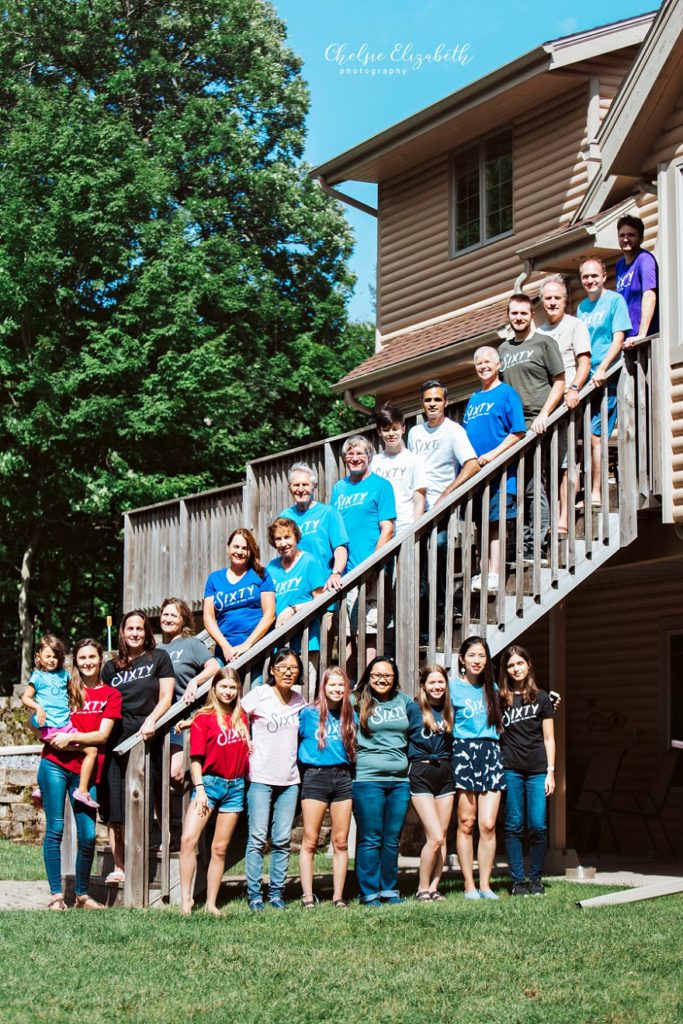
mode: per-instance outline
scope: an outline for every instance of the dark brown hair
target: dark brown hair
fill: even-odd
[[[49,646],[53,651],[57,659],[57,671],[64,668],[66,653],[66,648],[63,641],[53,634],[46,634],[41,636],[36,646],[34,658],[34,662],[37,668],[37,660],[42,649]]]
[[[287,517],[281,516],[276,519],[269,525],[268,532],[268,539],[270,544],[274,546],[277,532],[282,531],[286,531],[290,533],[294,536],[297,543],[301,538],[302,534],[299,526],[295,521]]]
[[[183,624],[180,634],[181,637],[189,637],[195,635],[195,627],[193,614],[188,604],[183,600],[176,597],[169,597],[163,600],[161,607],[161,613],[169,604],[174,604],[177,608]]]
[[[142,650],[147,651],[154,649],[156,646],[156,642],[153,633],[151,622],[145,613],[141,610],[133,610],[124,614],[119,626],[118,635],[118,655],[114,662],[117,669],[122,669],[129,668],[133,660],[130,654],[127,642],[125,639],[123,631],[128,620],[133,617],[139,617],[143,620],[144,630],[144,638]]]
[[[502,732],[502,716],[499,698],[495,687],[492,660],[489,646],[484,639],[476,635],[472,635],[464,640],[458,652],[458,662],[461,675],[464,674],[464,668],[463,657],[472,646],[481,645],[484,649],[486,656],[486,663],[482,674],[484,695],[487,709],[487,719],[488,725]]]
[[[85,638],[78,641],[73,650],[73,672],[69,684],[69,699],[70,707],[74,710],[80,710],[84,707],[85,701],[85,686],[77,662],[77,656],[81,649],[88,646],[92,646],[96,649],[99,660],[99,668],[98,679],[101,672],[104,656],[104,652],[102,644],[98,640],[91,638]]]
[[[248,567],[253,569],[262,580],[265,575],[265,570],[260,561],[260,549],[253,534],[245,527],[240,527],[232,531],[226,543],[228,548],[236,536],[242,536],[246,542],[249,552],[249,563]]]
[[[532,660],[528,652],[521,645],[512,644],[501,654],[499,674],[500,701],[505,708],[513,705],[513,688],[510,684],[510,679],[507,672],[507,666],[511,658],[516,655],[527,662],[529,671],[521,693],[523,705],[532,703],[536,698],[538,691]]]
[[[368,724],[369,719],[377,704],[370,685],[370,674],[377,664],[383,663],[389,664],[393,671],[394,677],[393,689],[386,699],[392,699],[400,689],[400,683],[398,666],[392,658],[385,655],[378,655],[367,665],[354,691],[359,695],[359,719],[361,731],[365,736],[371,736],[371,731]]]

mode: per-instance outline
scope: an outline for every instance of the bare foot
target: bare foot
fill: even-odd
[[[205,908],[205,913],[214,916],[218,917],[222,916],[220,910],[216,906],[212,906],[206,905]]]
[[[194,905],[194,900],[187,902],[183,902],[181,908],[181,915],[186,916],[190,916]]]

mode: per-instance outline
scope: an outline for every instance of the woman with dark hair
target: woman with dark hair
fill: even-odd
[[[400,836],[410,801],[407,749],[409,723],[407,713],[409,698],[401,692],[398,668],[392,658],[377,655],[367,666],[356,688],[354,697],[359,718],[356,759],[356,775],[353,785],[353,811],[357,826],[356,875],[360,890],[360,902],[368,907],[378,907],[383,902],[394,904],[402,902],[398,887],[398,860]]]
[[[102,795],[102,815],[107,825],[115,867],[106,880],[108,884],[123,883],[125,867],[123,826],[125,818],[125,776],[128,760],[127,753],[121,756],[113,754],[114,748],[124,740],[139,733],[145,741],[154,737],[157,722],[172,704],[175,685],[175,676],[170,658],[165,651],[157,649],[150,621],[143,611],[135,610],[124,614],[119,627],[117,657],[105,665],[102,674],[103,681],[118,690],[122,700],[122,720],[112,732],[108,744],[108,760],[105,789]],[[152,746],[152,793],[155,787],[155,777],[161,750],[160,743]]]
[[[94,803],[95,786],[101,778],[104,762],[103,748],[115,723],[121,719],[121,696],[116,690],[102,682],[103,649],[98,641],[89,638],[78,641],[72,654],[74,668],[69,685],[72,732],[56,732],[43,748],[38,774],[46,820],[43,854],[51,893],[48,909],[65,910],[61,878],[61,843],[63,839],[65,800],[68,793],[74,816],[77,835],[77,852],[75,870],[75,907],[81,909],[102,909],[101,905],[87,894],[96,841],[96,812],[94,808],[74,799],[74,794],[79,784],[84,745],[100,748],[90,791]]]
[[[174,701],[182,700],[189,705],[194,699],[198,687],[213,676],[219,667],[218,661],[213,657],[204,643],[195,636],[194,617],[190,608],[185,601],[176,597],[169,597],[164,600],[161,607],[160,620],[163,642],[158,648],[169,654],[175,675]],[[182,749],[183,745],[182,733],[174,728],[171,732],[171,776],[177,782],[182,782],[184,774]]]
[[[248,903],[252,911],[264,910],[262,890],[263,857],[269,835],[271,842],[270,881],[267,900],[274,909],[287,909],[283,898],[288,868],[292,825],[298,801],[300,776],[297,761],[299,716],[305,705],[304,699],[294,688],[302,679],[303,667],[299,654],[289,648],[282,648],[271,658],[266,685],[253,688],[242,699],[242,708],[249,718],[252,732],[252,748],[249,772],[250,784],[247,792],[248,836],[245,861]]]
[[[216,644],[215,654],[219,661],[226,664],[240,657],[270,630],[275,620],[275,585],[269,573],[260,562],[260,551],[255,539],[248,529],[241,527],[232,532],[227,543],[228,567],[210,573],[205,586],[203,613],[204,626]]]
[[[494,864],[496,844],[495,827],[502,792],[505,788],[500,742],[502,717],[488,644],[479,636],[469,636],[461,645],[458,656],[459,678],[450,684],[450,696],[454,712],[453,745],[452,757],[457,799],[458,824],[456,842],[457,855],[464,879],[466,900],[499,899],[490,887],[490,876]],[[479,829],[478,860],[480,889],[475,888],[473,872],[473,830],[476,822]]]
[[[425,844],[421,850],[417,900],[423,902],[443,900],[438,888],[445,861],[446,836],[453,809],[455,790],[451,763],[453,720],[453,711],[450,700],[448,674],[443,666],[435,664],[424,667],[420,675],[417,698],[408,705],[409,732],[408,741],[409,777],[411,801],[425,831]]]
[[[555,791],[555,764],[554,711],[549,695],[537,685],[532,662],[528,652],[518,645],[510,645],[500,658],[500,699],[503,710],[502,718],[504,729],[502,747],[506,793],[505,816],[505,842],[512,879],[511,894],[515,896],[544,895],[542,873],[546,847],[547,798]],[[522,842],[525,824],[527,828],[529,855],[529,879],[526,878]]]
[[[323,673],[315,703],[304,708],[300,715],[299,734],[299,762],[303,773],[301,799],[303,822],[303,835],[300,857],[301,903],[306,908],[313,908],[317,901],[313,893],[313,864],[325,812],[329,809],[332,830],[333,868],[333,906],[346,909],[347,904],[343,895],[348,865],[348,838],[352,813],[352,770],[356,749],[356,726],[348,676],[339,666],[333,666]]]

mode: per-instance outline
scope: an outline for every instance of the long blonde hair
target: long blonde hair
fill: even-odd
[[[446,686],[442,710],[444,732],[449,733],[453,732],[453,710],[449,690],[449,681],[447,672],[443,665],[433,664],[425,667],[422,671],[419,678],[419,687],[416,699],[422,713],[424,725],[433,733],[439,731],[426,691],[425,685],[427,680],[432,673],[440,674],[444,679]]]
[[[220,668],[216,671],[211,681],[205,704],[197,713],[193,719],[203,714],[214,714],[222,728],[228,726],[244,740],[249,740],[249,732],[244,720],[241,704],[242,684],[240,677],[234,668],[228,666]],[[225,707],[218,698],[216,692],[216,685],[223,680],[230,680],[236,683],[238,691],[232,712],[226,717]]]

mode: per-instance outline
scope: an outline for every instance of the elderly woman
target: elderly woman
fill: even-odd
[[[241,527],[233,531],[227,542],[228,567],[210,573],[205,586],[203,610],[204,626],[216,644],[215,654],[220,663],[226,664],[237,659],[259,641],[271,628],[275,620],[275,586],[269,571],[260,563],[260,550],[253,535],[248,529]]]
[[[323,592],[327,574],[316,558],[307,552],[299,550],[298,543],[302,535],[298,525],[289,518],[279,517],[269,526],[269,540],[279,555],[268,563],[267,570],[274,580],[276,591],[276,628],[283,626],[314,598]],[[320,648],[319,640],[320,630],[319,619],[310,625],[308,649],[310,659],[316,669],[317,653]],[[289,641],[289,646],[298,652],[301,647],[301,632]]]
[[[150,621],[142,611],[136,610],[124,614],[119,627],[117,657],[105,665],[102,674],[102,682],[120,691],[122,702],[122,721],[114,726],[108,745],[108,761],[105,791],[102,802],[102,813],[107,825],[114,862],[114,868],[107,878],[107,883],[123,883],[125,866],[123,835],[125,815],[125,778],[128,761],[128,754],[120,756],[112,753],[113,749],[124,740],[138,733],[147,741],[154,736],[157,722],[171,705],[175,687],[175,677],[171,661],[167,653],[157,648]],[[154,784],[161,751],[161,744],[154,744],[152,752],[152,792],[156,788]]]

